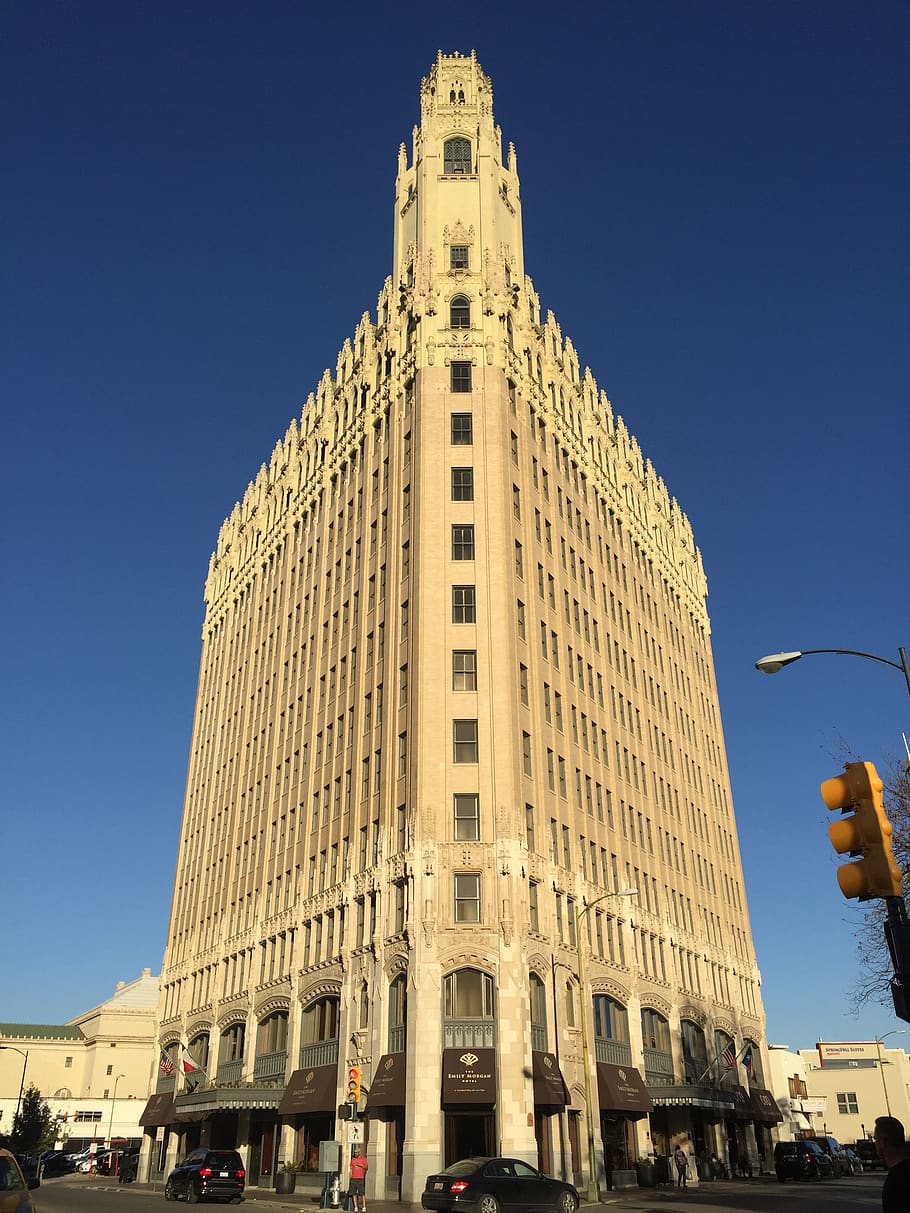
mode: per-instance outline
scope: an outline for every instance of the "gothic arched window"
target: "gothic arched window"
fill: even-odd
[[[470,328],[470,302],[466,296],[462,295],[455,295],[450,302],[450,327],[455,328]]]
[[[448,175],[461,174],[470,174],[472,170],[471,140],[461,137],[454,137],[447,140],[444,145],[444,173]]]

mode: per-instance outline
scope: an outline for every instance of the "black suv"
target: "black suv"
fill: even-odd
[[[873,1140],[868,1138],[857,1140],[852,1148],[861,1161],[865,1170],[885,1169],[885,1162],[878,1154]]]
[[[774,1149],[774,1162],[777,1178],[782,1184],[787,1179],[808,1179],[817,1180],[831,1177],[833,1173],[832,1160],[814,1140],[802,1140],[800,1141],[778,1141]]]
[[[815,1142],[831,1159],[835,1177],[853,1174],[853,1168],[844,1148],[837,1139],[829,1135],[816,1135],[810,1139]]]
[[[245,1171],[239,1152],[231,1150],[195,1149],[171,1171],[165,1184],[164,1196],[166,1200],[175,1200],[183,1195],[190,1204],[210,1197],[240,1203],[245,1185]]]

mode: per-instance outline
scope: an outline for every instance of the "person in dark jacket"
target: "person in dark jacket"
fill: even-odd
[[[890,1116],[876,1117],[874,1135],[875,1148],[888,1169],[882,1190],[882,1203],[883,1213],[907,1213],[910,1208],[910,1159],[907,1155],[907,1147],[902,1121]]]

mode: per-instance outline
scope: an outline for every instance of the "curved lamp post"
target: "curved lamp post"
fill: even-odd
[[[24,1057],[19,1092],[13,1124],[14,1130],[20,1114],[28,1057],[28,1050],[23,1051],[14,1046],[0,1045],[0,1049],[4,1050],[15,1051]]]
[[[118,1074],[115,1078],[112,1098],[109,1124],[108,1143],[108,1149],[112,1151],[113,1145],[112,1128],[113,1124],[115,1105],[118,1084],[121,1078],[126,1076],[122,1074]],[[115,1169],[115,1174],[118,1172]]]
[[[906,1029],[896,1029],[876,1038],[876,1042],[879,1067],[882,1083],[887,1115],[891,1117],[891,1111],[884,1071],[881,1045],[883,1041],[893,1034],[905,1034]]]
[[[900,661],[896,662],[878,655],[861,651],[841,649],[819,649],[776,653],[761,658],[755,662],[755,668],[761,672],[768,674],[776,673],[786,666],[791,664],[807,655],[824,654],[852,655],[887,665],[902,672],[906,681],[908,692],[910,694],[910,665],[906,648],[899,647],[898,652]]]
[[[595,906],[604,901],[612,898],[637,896],[638,890],[632,887],[618,891],[606,893],[590,902],[575,912],[575,941],[578,960],[579,993],[581,1009],[584,1086],[588,1143],[588,1163],[589,1175],[587,1191],[587,1199],[591,1202],[599,1202],[599,1185],[597,1179],[593,1109],[590,1073],[590,1057],[587,1024],[587,1003],[585,981],[584,949],[582,945],[581,925],[583,917]]]

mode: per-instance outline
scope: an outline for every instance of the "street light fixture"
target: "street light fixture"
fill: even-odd
[[[761,658],[755,662],[755,669],[767,674],[773,674],[807,655],[824,654],[853,655],[887,665],[902,672],[906,681],[908,692],[910,694],[910,665],[906,648],[900,646],[898,652],[900,661],[896,662],[878,655],[861,651],[834,648],[775,653]]]
[[[891,1111],[884,1071],[881,1045],[883,1041],[893,1034],[905,1034],[906,1029],[896,1029],[876,1038],[879,1069],[882,1081],[883,1091],[887,1115],[891,1117]]]
[[[28,1057],[28,1050],[24,1051],[14,1046],[0,1045],[0,1049],[18,1052],[24,1058],[18,1098],[13,1124],[15,1130],[17,1120],[19,1118],[24,1086]]]
[[[112,1098],[109,1124],[108,1143],[108,1149],[113,1150],[113,1144],[112,1129],[117,1091],[117,1087],[121,1078],[126,1076],[122,1074],[118,1074],[115,1078]]]
[[[638,896],[638,888],[631,887],[618,891],[606,893],[590,902],[575,912],[575,941],[578,960],[579,994],[581,1009],[584,1086],[588,1143],[588,1166],[589,1174],[587,1192],[587,1199],[591,1202],[599,1202],[599,1185],[597,1179],[593,1107],[590,1072],[590,1056],[587,1023],[587,1003],[585,981],[584,949],[582,945],[581,930],[581,919],[596,905],[610,898]]]

